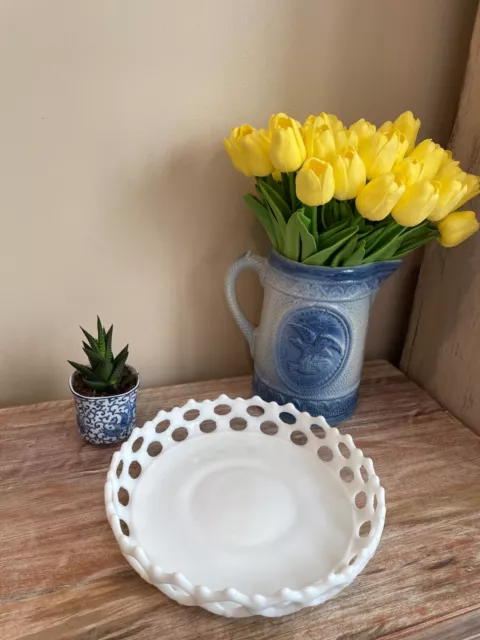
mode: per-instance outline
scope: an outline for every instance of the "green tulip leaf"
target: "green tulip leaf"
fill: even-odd
[[[260,223],[263,227],[269,238],[272,245],[276,250],[280,250],[284,244],[280,245],[281,239],[281,235],[279,232],[277,223],[275,218],[269,209],[262,204],[256,197],[251,194],[245,194],[243,197],[247,205],[252,209]]]
[[[347,221],[344,222],[339,224],[333,227],[327,232],[325,232],[319,236],[317,246],[320,250],[321,249],[327,248],[336,243],[339,239],[343,239],[345,237],[349,238],[358,232],[358,227],[355,225],[349,225]]]
[[[365,240],[360,240],[355,250],[343,263],[343,267],[351,267],[360,265],[362,263],[365,253]]]
[[[348,259],[355,249],[358,240],[357,236],[354,236],[336,253],[331,261],[331,267],[337,267],[343,264],[346,259]]]
[[[317,244],[319,234],[318,233],[318,206],[312,206],[304,205],[305,215],[310,219],[310,225],[309,230],[312,234]]]
[[[335,219],[334,210],[334,201],[332,198],[329,202],[322,206],[321,215],[321,222],[323,230],[328,230],[339,222]]]
[[[264,181],[259,180],[257,183],[263,197],[267,201],[275,215],[280,225],[280,218],[286,223],[291,214],[290,208],[286,201],[279,195],[277,191]]]
[[[366,237],[366,256],[368,257],[373,253],[377,251],[388,243],[393,239],[399,236],[405,232],[406,228],[400,225],[392,219],[386,224],[380,223],[380,228],[377,227],[375,231],[368,237]]]
[[[285,239],[284,255],[290,259],[298,261],[300,255],[302,262],[316,251],[316,244],[305,223],[305,219],[308,220],[304,214],[302,208],[293,214],[287,225]]]
[[[276,191],[282,200],[287,201],[282,183],[275,180],[271,174],[262,179],[270,186],[270,187]]]
[[[318,235],[317,241],[317,245],[322,247],[327,246],[330,242],[331,238],[335,236],[338,232],[347,228],[349,224],[347,220],[342,222],[338,223],[326,231],[325,231]]]
[[[415,238],[406,243],[403,242],[404,239],[402,237],[402,243],[397,251],[393,257],[393,259],[400,259],[422,246],[439,237],[440,233],[436,230],[431,230],[429,234],[420,238]]]
[[[323,248],[319,251],[303,261],[304,264],[311,265],[321,266],[342,246],[357,233],[358,227],[355,226],[339,232],[339,233],[332,237],[330,245]]]
[[[338,207],[341,219],[348,218],[351,222],[353,218],[353,213],[351,208],[347,201],[338,201]]]
[[[377,243],[381,243],[381,239],[385,231],[384,227],[380,228],[376,227],[369,234],[364,236],[366,243],[366,252],[368,253],[370,249],[374,249]]]
[[[363,262],[366,264],[378,261],[391,259],[400,246],[401,242],[401,236],[406,228],[396,225],[386,229],[374,242],[369,248],[367,245],[366,257]]]

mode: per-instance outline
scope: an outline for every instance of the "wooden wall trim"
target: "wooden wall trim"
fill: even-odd
[[[468,426],[480,433],[480,233],[460,246],[447,250],[437,245],[428,247],[422,264],[409,328],[400,367],[414,380],[425,388],[446,408]],[[449,145],[455,157],[466,171],[480,175],[480,19],[477,13],[463,91],[456,120]],[[474,208],[479,216],[480,207],[477,198],[472,207],[470,202],[465,208]]]

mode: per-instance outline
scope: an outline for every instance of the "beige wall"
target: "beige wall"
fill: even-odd
[[[288,110],[302,120],[310,111],[336,111],[346,122],[364,116],[378,123],[410,107],[425,121],[424,134],[446,142],[454,115],[476,2],[468,0],[307,0],[180,1],[167,3],[160,0],[2,0],[0,7],[0,206],[1,216],[0,405],[67,396],[68,358],[81,358],[79,323],[92,329],[97,312],[116,327],[116,349],[130,341],[132,361],[142,372],[144,386],[247,372],[250,366],[246,346],[223,303],[222,280],[227,265],[245,249],[267,250],[262,235],[239,197],[251,184],[231,169],[220,142],[231,126],[246,121],[260,126],[274,110]],[[395,357],[401,348],[415,270],[411,265],[390,281],[382,295],[384,310],[377,303],[367,355]],[[246,280],[242,291],[255,317],[261,297],[254,279]]]

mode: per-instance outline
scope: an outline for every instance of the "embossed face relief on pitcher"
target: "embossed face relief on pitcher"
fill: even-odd
[[[342,369],[346,361],[349,349],[350,335],[348,325],[343,317],[335,311],[325,308],[310,307],[302,309],[297,309],[286,315],[280,325],[276,340],[276,360],[278,371],[284,383],[292,389],[307,389],[320,388],[331,381]]]

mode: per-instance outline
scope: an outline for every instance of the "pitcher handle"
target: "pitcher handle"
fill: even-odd
[[[228,269],[225,279],[225,294],[228,305],[237,324],[247,339],[252,355],[254,348],[255,327],[247,320],[240,309],[236,295],[236,281],[241,271],[248,269],[252,269],[257,272],[262,286],[264,281],[266,264],[266,259],[250,252],[247,252],[238,258]]]

